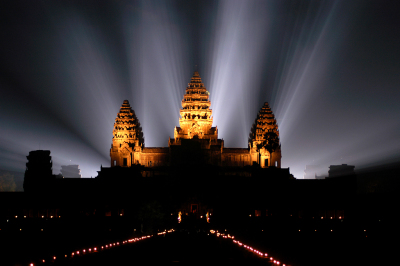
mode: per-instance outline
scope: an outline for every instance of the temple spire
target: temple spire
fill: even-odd
[[[143,133],[139,121],[136,116],[130,105],[128,100],[124,100],[119,112],[115,120],[113,131],[113,138],[110,152],[111,160],[111,166],[131,166],[135,159],[131,156],[132,152],[136,149],[141,149],[144,143]]]
[[[182,108],[180,111],[181,118],[179,120],[180,127],[175,129],[174,137],[179,138],[190,139],[195,137],[201,139],[205,138],[208,139],[217,139],[217,132],[216,128],[212,128],[212,111],[210,108],[211,103],[209,99],[209,94],[202,81],[198,72],[199,71],[195,71],[186,90],[182,103]]]
[[[192,83],[196,83],[197,85],[199,82],[202,86],[200,87],[204,87],[204,84],[203,84],[199,74],[198,71],[195,71],[193,75],[189,84]]]
[[[263,106],[260,110],[254,123],[251,129],[249,137],[249,147],[252,153],[260,153],[261,160],[259,162],[262,167],[276,166],[280,168],[281,160],[281,147],[279,137],[279,132],[277,123],[273,113],[267,102],[265,102]]]

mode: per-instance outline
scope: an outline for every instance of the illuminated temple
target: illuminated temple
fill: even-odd
[[[96,178],[65,178],[52,174],[52,163],[50,151],[30,151],[24,181],[24,197],[17,201],[12,198],[2,201],[7,203],[6,209],[15,217],[24,211],[27,217],[44,217],[51,218],[57,215],[64,217],[93,217],[106,224],[107,231],[111,230],[108,224],[110,220],[103,220],[104,216],[114,217],[116,230],[123,224],[129,227],[126,232],[132,232],[132,228],[141,228],[144,223],[145,230],[152,230],[153,220],[171,225],[187,221],[189,225],[199,225],[203,223],[230,224],[235,223],[242,228],[242,224],[248,222],[249,217],[270,218],[293,222],[292,217],[309,221],[317,217],[335,219],[341,219],[352,212],[353,200],[356,184],[354,175],[347,178],[332,178],[324,180],[296,180],[287,168],[281,168],[281,149],[278,127],[273,113],[267,103],[262,106],[249,132],[248,148],[228,148],[224,146],[224,140],[219,138],[217,127],[213,127],[213,120],[209,93],[202,82],[198,72],[195,72],[186,89],[182,102],[178,127],[174,128],[174,136],[168,140],[168,147],[145,147],[142,129],[138,118],[126,99],[123,103],[115,119],[110,155],[111,167],[101,167]],[[14,207],[8,208],[11,201]],[[275,221],[270,228],[275,228]]]
[[[209,93],[202,82],[198,72],[196,70],[187,87],[182,102],[182,107],[180,111],[179,126],[174,128],[174,138],[169,138],[168,147],[158,148],[145,147],[142,130],[139,121],[127,100],[124,101],[114,123],[112,144],[110,150],[111,166],[129,167],[135,165],[140,165],[151,168],[179,165],[209,165],[225,167],[241,167],[258,165],[262,168],[276,167],[281,169],[281,148],[277,123],[273,113],[266,102],[260,111],[250,131],[248,148],[225,148],[223,139],[218,139],[218,127],[212,127],[213,122]]]

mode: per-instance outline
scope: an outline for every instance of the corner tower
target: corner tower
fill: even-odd
[[[209,93],[202,82],[198,72],[195,71],[191,80],[186,89],[186,92],[182,101],[182,108],[180,111],[180,117],[179,121],[180,127],[175,127],[174,134],[175,140],[184,139],[194,139],[192,138],[204,139],[217,140],[218,138],[217,128],[212,126],[213,121],[212,116],[212,111],[210,108],[211,103],[209,100]]]
[[[279,137],[279,132],[275,117],[267,102],[265,102],[263,106],[260,110],[254,123],[251,129],[249,137],[249,147],[252,160],[260,164],[261,167],[265,167],[274,166],[281,168],[281,147]]]
[[[139,157],[144,145],[143,133],[138,120],[135,114],[130,105],[128,100],[125,100],[122,105],[118,114],[115,120],[113,131],[113,138],[111,148],[110,150],[111,164],[112,167],[116,166],[120,166],[129,167],[140,159]]]

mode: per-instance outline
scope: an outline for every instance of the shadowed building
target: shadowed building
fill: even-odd
[[[332,165],[328,168],[331,169],[328,171],[329,177],[329,178],[334,177],[346,176],[355,175],[355,171],[354,170],[355,166],[347,165],[348,164],[343,164],[341,165]]]
[[[61,174],[63,177],[72,178],[81,178],[81,174],[80,172],[79,165],[66,165],[62,166],[61,167]]]
[[[46,190],[49,183],[55,178],[52,174],[52,162],[49,150],[38,150],[34,151],[30,151],[27,157],[28,161],[26,164],[26,168],[23,187],[24,187],[24,191],[29,191],[33,188],[41,188]]]
[[[168,147],[160,148],[145,148],[142,130],[139,122],[127,100],[124,101],[115,121],[113,132],[113,138],[110,152],[111,166],[129,167],[135,164],[139,164],[148,167],[187,165],[209,165],[227,167],[239,167],[250,166],[254,164],[259,165],[263,168],[274,167],[281,168],[281,150],[278,127],[273,113],[266,102],[261,109],[250,132],[248,148],[225,148],[223,140],[218,138],[218,127],[212,127],[213,120],[210,106],[209,93],[202,82],[198,72],[196,71],[186,89],[182,103],[182,107],[180,111],[179,126],[174,128],[174,138],[169,138]]]

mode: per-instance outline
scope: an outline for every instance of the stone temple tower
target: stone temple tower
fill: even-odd
[[[174,128],[174,138],[169,138],[168,147],[144,147],[143,133],[138,120],[128,101],[124,101],[115,120],[112,143],[110,151],[111,166],[129,167],[137,165],[160,172],[142,172],[143,177],[155,174],[160,174],[167,167],[190,167],[194,169],[209,165],[231,168],[244,167],[257,164],[263,168],[281,168],[281,148],[278,128],[275,117],[267,103],[261,109],[250,132],[248,148],[234,148],[224,147],[224,139],[218,139],[218,132],[216,127],[212,127],[213,122],[210,97],[197,71],[195,71],[185,91],[180,111],[179,126]]]
[[[180,111],[181,118],[179,120],[180,127],[175,127],[174,134],[175,140],[179,141],[179,139],[200,139],[217,140],[218,138],[217,128],[212,126],[213,121],[212,116],[212,111],[210,108],[211,103],[209,100],[209,93],[202,82],[198,72],[196,70],[187,88],[182,101],[182,108]]]
[[[137,162],[141,158],[135,158],[135,153],[137,157],[139,157],[144,145],[144,140],[142,130],[139,122],[135,114],[130,105],[128,100],[125,100],[122,105],[114,123],[112,144],[110,149],[111,165],[112,167],[117,166],[121,166],[128,167]]]
[[[255,121],[251,129],[249,137],[249,147],[252,159],[252,161],[258,162],[262,168],[263,167],[275,166],[281,169],[281,147],[279,137],[278,124],[277,126],[276,120],[273,113],[270,108],[266,101],[263,106],[259,112]]]

